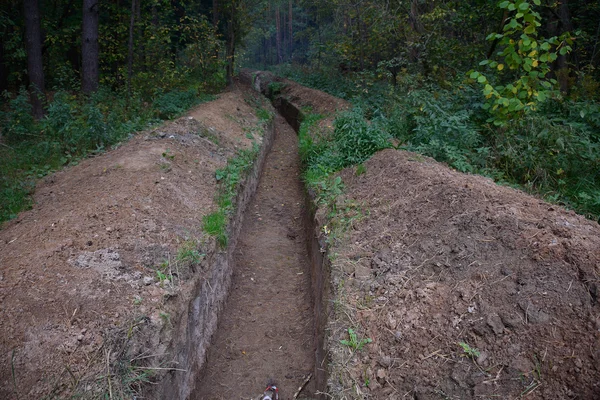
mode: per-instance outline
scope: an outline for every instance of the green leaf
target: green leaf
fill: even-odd
[[[483,83],[487,81],[485,80],[487,80],[485,76],[481,75],[477,78],[477,80],[479,83]]]
[[[541,0],[533,0],[534,4],[538,6],[542,5],[541,4]]]
[[[503,9],[508,7],[510,3],[509,1],[504,1],[499,4],[499,7]]]
[[[484,60],[480,62],[479,65],[482,66],[487,65],[490,61],[488,60]]]
[[[529,3],[525,2],[519,5],[519,9],[524,11],[525,10],[529,9]]]
[[[480,73],[476,71],[472,71],[474,72],[471,72],[470,77],[472,79],[476,79],[480,74]]]
[[[525,33],[528,34],[532,34],[536,32],[535,26],[531,25],[528,25],[524,30]]]

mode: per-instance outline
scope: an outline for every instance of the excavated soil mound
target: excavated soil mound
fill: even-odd
[[[346,195],[343,204],[358,207],[363,214],[332,249],[335,318],[331,323],[330,349],[333,353],[329,391],[336,397],[443,399],[596,399],[600,398],[600,307],[598,303],[598,275],[600,268],[600,227],[597,223],[513,189],[496,185],[486,178],[458,173],[428,158],[402,151],[384,150],[365,163],[366,170],[346,169],[342,174]],[[357,340],[368,337],[374,341],[358,350],[339,343],[343,339],[349,340],[348,327],[359,328]]]
[[[99,380],[117,397],[117,382],[120,378],[133,380],[126,385],[150,379],[147,374],[174,367],[173,363],[163,363],[153,370],[137,369],[128,365],[121,378],[113,368],[125,354],[124,348],[142,324],[155,333],[138,346],[136,360],[174,359],[175,355],[164,355],[171,339],[168,332],[174,322],[167,300],[183,296],[176,301],[184,304],[187,280],[206,266],[200,254],[209,250],[209,239],[202,234],[202,216],[215,210],[214,197],[217,187],[215,171],[224,166],[237,149],[251,147],[251,136],[261,143],[255,127],[259,124],[252,99],[247,99],[241,90],[235,89],[191,111],[190,115],[137,135],[117,149],[50,176],[39,184],[34,197],[35,207],[4,226],[0,233],[0,398],[41,398],[50,393],[63,396],[82,391],[91,391],[87,397],[101,395],[94,389]],[[176,259],[183,245],[193,260]]]

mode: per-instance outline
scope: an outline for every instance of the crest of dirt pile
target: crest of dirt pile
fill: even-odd
[[[600,326],[598,298],[598,275],[600,267],[600,227],[597,223],[513,189],[496,185],[490,179],[458,173],[428,158],[402,151],[384,150],[365,163],[366,172],[347,169],[342,174],[346,194],[345,203],[361,210],[363,217],[352,223],[345,237],[332,249],[337,255],[332,266],[336,300],[336,320],[331,322],[330,348],[333,352],[330,393],[344,393],[343,388],[355,387],[352,397],[435,399],[513,398],[541,399],[600,399]],[[358,340],[368,337],[374,341],[359,349],[340,344],[339,339],[350,340],[346,328],[358,328]]]
[[[337,112],[348,110],[352,107],[351,103],[322,91],[301,85],[291,80],[279,77],[267,71],[256,71],[247,69],[243,69],[240,74],[240,79],[247,84],[252,85],[254,89],[268,97],[276,98],[276,102],[283,102],[289,104],[275,104],[282,114],[295,129],[298,130],[300,117],[297,113],[306,111],[325,116],[318,123],[320,127],[327,127],[331,128]]]
[[[50,393],[56,396],[68,396],[78,390],[94,390],[94,381],[110,379],[112,373],[101,367],[115,362],[115,343],[130,340],[138,325],[149,325],[155,334],[146,338],[147,342],[139,345],[139,357],[145,359],[161,356],[169,342],[158,334],[167,331],[171,321],[165,307],[166,300],[182,293],[188,278],[203,267],[197,260],[206,242],[201,231],[202,217],[215,209],[213,198],[216,191],[215,170],[224,166],[236,149],[251,147],[251,135],[260,143],[261,138],[251,129],[259,123],[253,106],[245,101],[242,93],[236,89],[219,96],[218,100],[198,106],[187,116],[135,136],[115,150],[84,161],[46,178],[36,189],[34,207],[3,227],[0,234],[0,398],[41,398]],[[197,259],[185,265],[174,263],[179,249],[186,244]],[[130,371],[129,378],[145,380],[147,372]],[[116,390],[118,377],[114,374],[112,391]]]

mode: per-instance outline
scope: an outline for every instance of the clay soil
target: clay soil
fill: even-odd
[[[185,292],[186,282],[199,267],[176,260],[177,250],[186,245],[201,253],[208,240],[201,231],[202,217],[215,209],[214,198],[217,186],[215,170],[224,166],[237,149],[251,147],[250,135],[260,142],[261,138],[252,130],[258,124],[252,96],[236,88],[212,102],[200,105],[182,118],[136,135],[117,149],[87,160],[46,178],[36,189],[34,207],[3,227],[0,234],[0,398],[38,399],[46,396],[67,397],[77,392],[86,392],[86,397],[102,396],[97,386],[106,386],[106,364],[118,362],[114,342],[123,337],[129,339],[143,324],[156,334],[140,347],[138,356],[148,360],[161,355],[169,341],[164,336],[170,324],[167,300]],[[158,282],[157,270],[161,270],[171,281]],[[112,377],[112,394],[117,395],[117,375]],[[130,370],[131,378],[136,378],[135,370]],[[173,365],[161,364],[167,369]]]
[[[260,183],[246,214],[235,257],[232,287],[212,345],[208,353],[207,365],[192,399],[255,399],[261,394],[269,380],[274,380],[280,389],[280,399],[290,399],[314,368],[314,351],[312,306],[310,288],[310,268],[307,256],[305,232],[303,226],[303,193],[299,177],[300,172],[296,134],[282,117],[278,116],[275,121],[276,136],[271,153],[267,157]],[[310,386],[304,390],[310,393]]]
[[[335,316],[331,322],[330,344],[332,367],[329,391],[336,398],[414,399],[600,399],[600,307],[598,303],[598,275],[600,267],[600,227],[597,223],[513,189],[496,185],[486,178],[458,173],[428,158],[397,150],[384,150],[365,163],[366,173],[351,168],[342,172],[346,195],[341,209],[352,210],[355,218],[345,234],[334,240],[333,283],[335,289]],[[373,342],[356,351],[338,341],[349,338],[346,328],[357,328],[359,339],[369,337]]]

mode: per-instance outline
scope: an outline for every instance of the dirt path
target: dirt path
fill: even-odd
[[[209,353],[205,371],[191,399],[250,399],[260,394],[269,378],[275,379],[279,386],[281,399],[289,399],[313,368],[314,350],[312,334],[313,324],[311,309],[309,263],[306,252],[306,244],[302,221],[302,195],[296,134],[281,116],[276,116],[276,136],[272,151],[268,156],[259,187],[246,215],[236,255],[232,287]]]

